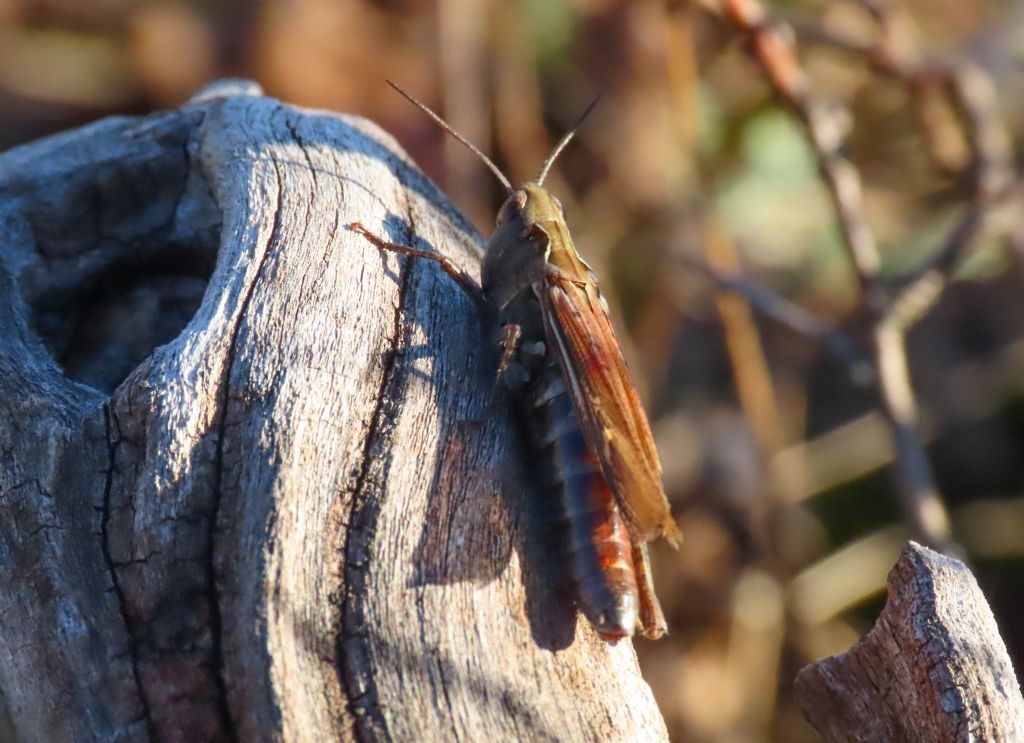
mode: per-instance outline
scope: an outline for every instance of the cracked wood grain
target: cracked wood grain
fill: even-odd
[[[119,564],[115,562],[110,550],[110,497],[116,465],[116,453],[118,443],[113,434],[115,422],[108,403],[104,403],[103,410],[105,437],[109,453],[102,499],[100,531],[101,549],[105,565],[110,577],[113,592],[116,596],[121,618],[129,635],[129,646],[128,651],[133,681],[141,709],[140,718],[145,722],[148,734],[151,739],[156,739],[158,734],[146,689],[141,677],[139,667],[139,647],[138,640],[133,631],[133,624],[129,617],[124,590],[119,581]]]
[[[481,240],[387,134],[362,119],[286,106],[243,81],[208,87],[179,110],[141,118],[112,119],[0,154],[0,692],[0,738],[20,741],[665,740],[665,729],[629,644],[602,644],[568,601],[553,507],[534,476],[506,401],[492,394],[495,360],[485,319],[434,267],[379,253],[343,227],[356,219],[392,239],[442,251],[475,273]]]
[[[881,742],[886,741],[955,742],[1024,740],[1024,703],[1016,676],[992,614],[971,572],[961,562],[910,542],[889,575],[887,604],[873,629],[847,653],[808,665],[796,678],[796,694],[805,715],[825,741]]]

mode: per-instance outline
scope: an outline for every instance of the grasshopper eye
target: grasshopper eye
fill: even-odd
[[[521,235],[533,247],[540,252],[546,251],[548,243],[548,236],[543,229],[535,224],[530,224],[525,227]]]
[[[522,190],[517,190],[504,203],[498,213],[496,220],[497,225],[502,225],[520,212],[525,208],[528,198],[526,192]]]

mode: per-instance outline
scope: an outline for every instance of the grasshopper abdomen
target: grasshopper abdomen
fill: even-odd
[[[553,485],[559,498],[566,537],[565,550],[571,564],[579,606],[586,617],[603,639],[614,640],[631,635],[637,625],[639,600],[630,536],[614,497],[605,480],[599,465],[588,448],[556,363],[550,359],[541,376],[530,388],[536,443],[551,464]]]

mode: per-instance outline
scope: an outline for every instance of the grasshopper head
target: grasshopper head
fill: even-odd
[[[499,227],[510,220],[519,218],[524,225],[535,224],[557,220],[564,221],[564,210],[558,199],[545,188],[535,182],[528,182],[512,192],[499,211],[496,222]]]
[[[541,257],[546,263],[553,250],[559,249],[557,232],[565,231],[564,209],[558,199],[542,186],[530,181],[512,192],[498,212],[496,236],[501,233],[501,243],[518,243],[518,249],[534,257]]]
[[[553,271],[557,271],[579,280],[593,280],[592,272],[576,251],[565,221],[563,208],[559,200],[542,186],[534,182],[529,182],[514,190],[499,210],[496,229],[488,243],[483,266],[483,289],[500,307],[504,307],[511,299],[534,283]]]
[[[493,162],[426,105],[390,80],[390,85],[429,116],[440,126],[480,158],[508,191],[509,197],[499,211],[496,230],[487,246],[482,272],[483,291],[502,309],[522,291],[554,270],[560,270],[576,280],[593,280],[592,273],[576,252],[566,226],[561,204],[542,184],[558,156],[572,139],[578,127],[598,102],[598,97],[588,106],[570,129],[556,145],[543,164],[536,180],[513,189],[509,180]]]

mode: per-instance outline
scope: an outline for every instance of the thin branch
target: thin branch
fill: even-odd
[[[865,356],[857,342],[844,331],[760,283],[748,279],[739,274],[722,272],[699,260],[686,256],[677,257],[689,269],[695,271],[712,283],[719,289],[739,296],[758,312],[800,335],[820,344],[835,358],[847,367],[852,382],[860,386],[868,386],[875,382],[876,377],[872,361]]]
[[[880,258],[876,240],[864,216],[863,191],[859,173],[840,150],[851,117],[839,104],[824,105],[811,99],[806,77],[796,56],[791,27],[770,18],[757,0],[725,0],[724,7],[729,18],[748,39],[754,55],[775,92],[804,125],[833,205],[843,241],[854,267],[865,300],[874,312],[879,312],[885,302],[877,281],[880,268]]]
[[[902,329],[882,320],[874,329],[875,352],[878,366],[879,388],[883,410],[889,421],[895,447],[896,480],[900,487],[903,507],[915,531],[928,537],[933,546],[948,554],[959,555],[961,551],[952,540],[949,518],[932,474],[926,451],[918,430],[917,406],[907,363],[905,336]]]
[[[929,90],[943,90],[950,105],[959,115],[963,128],[963,135],[971,151],[971,159],[967,166],[972,184],[972,202],[964,216],[935,253],[909,274],[895,282],[901,289],[884,315],[906,330],[923,317],[938,300],[963,256],[986,225],[988,212],[1015,196],[1016,175],[1010,138],[998,113],[995,88],[989,76],[979,67],[969,62],[924,62],[914,59],[910,52],[897,46],[894,13],[886,0],[857,0],[881,30],[879,43],[866,43],[808,24],[798,25],[800,38],[866,59],[872,68],[903,83],[919,111],[923,131],[933,154],[939,137],[938,128],[925,110],[924,97]]]
[[[900,281],[902,285],[899,292],[892,298],[883,320],[893,328],[905,333],[925,316],[935,305],[948,284],[961,257],[983,228],[987,210],[985,206],[977,204],[968,211],[947,237],[943,245],[932,256]]]
[[[875,68],[901,80],[913,96],[930,86],[942,85],[950,104],[959,114],[964,130],[964,136],[971,148],[974,192],[976,200],[985,201],[996,199],[1010,187],[1015,178],[1011,140],[999,115],[994,84],[985,71],[975,64],[965,61],[923,61],[916,59],[910,50],[898,47],[895,15],[889,0],[858,0],[879,27],[881,42],[874,46],[870,58]]]
[[[724,0],[725,14],[746,37],[755,57],[776,94],[804,125],[821,174],[830,194],[840,231],[862,292],[862,301],[873,320],[873,347],[878,377],[879,400],[888,421],[896,449],[896,482],[904,510],[915,531],[932,546],[948,551],[956,551],[950,536],[949,520],[931,472],[924,445],[917,430],[917,410],[907,364],[903,327],[887,320],[890,305],[880,276],[880,258],[876,240],[865,218],[861,180],[858,171],[842,153],[841,146],[849,116],[839,104],[825,106],[811,98],[806,76],[799,63],[790,27],[770,18],[757,0]],[[884,6],[872,2],[871,12],[881,14]]]

